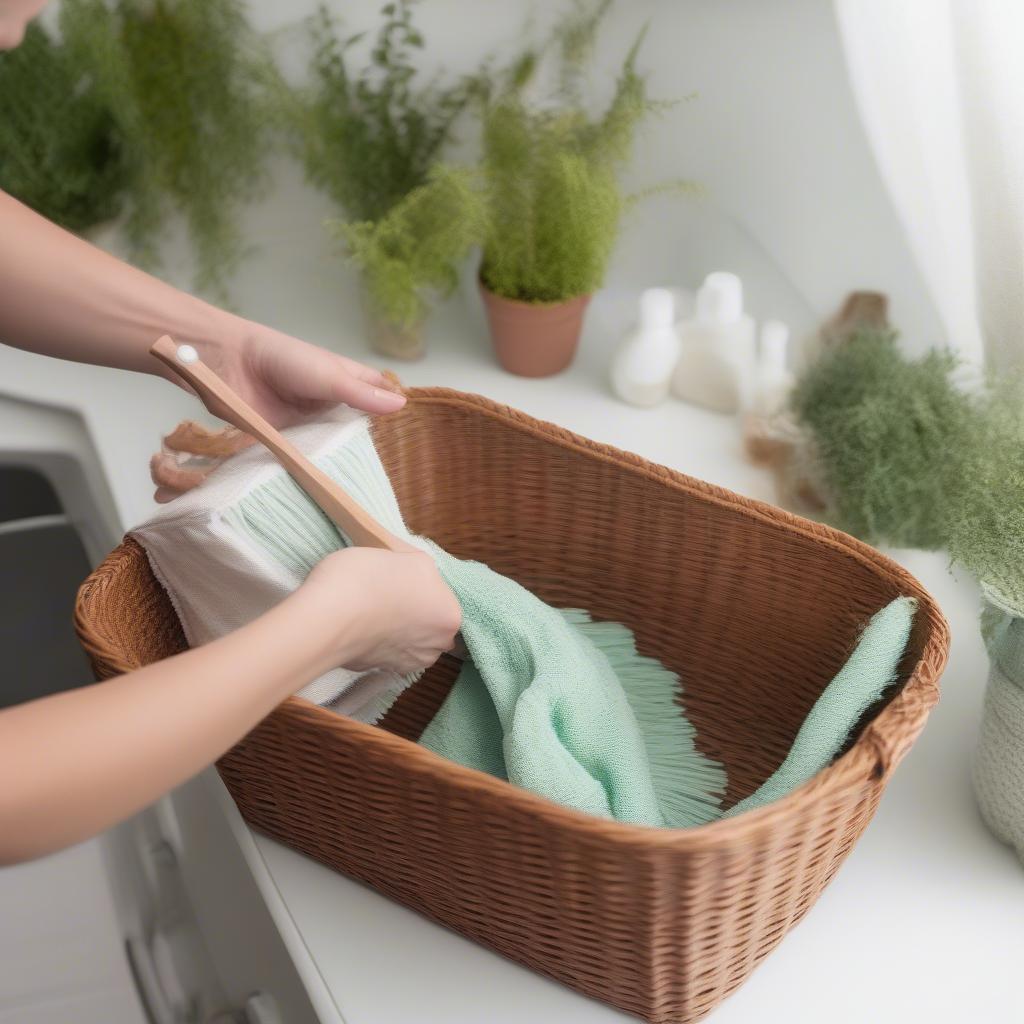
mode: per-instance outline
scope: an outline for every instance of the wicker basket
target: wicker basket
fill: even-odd
[[[438,389],[412,390],[406,410],[376,421],[373,435],[411,526],[459,555],[483,560],[556,605],[584,607],[600,618],[627,623],[642,649],[680,673],[702,750],[728,767],[730,804],[751,792],[780,764],[809,708],[845,660],[865,619],[897,594],[913,594],[921,603],[898,687],[869,715],[843,757],[801,789],[767,808],[691,830],[659,830],[591,818],[442,759],[411,742],[437,707],[453,677],[451,665],[439,665],[403,697],[379,729],[358,724],[298,699],[290,698],[218,762],[222,777],[250,825],[548,976],[655,1023],[698,1020],[736,988],[816,900],[872,816],[889,776],[915,739],[936,699],[948,643],[947,625],[930,597],[912,577],[877,552],[843,534],[691,479],[474,396]],[[78,632],[101,678],[171,655],[186,646],[178,622],[141,549],[128,539],[85,581],[77,605]]]

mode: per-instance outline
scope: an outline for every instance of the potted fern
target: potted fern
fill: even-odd
[[[256,194],[263,183],[267,136],[262,84],[265,78],[262,53],[247,23],[240,0],[63,0],[60,19],[64,42],[77,68],[114,119],[127,170],[125,231],[132,259],[147,267],[159,263],[161,232],[171,209],[183,215],[196,257],[196,284],[226,298],[227,281],[247,249],[237,222],[241,204]]]
[[[332,222],[332,229],[345,241],[352,261],[361,271],[375,346],[383,354],[400,358],[413,358],[422,353],[422,325],[433,297],[449,294],[458,284],[458,267],[482,233],[483,215],[482,201],[467,170],[437,165],[430,173],[426,182],[402,197],[380,219],[357,222]]]
[[[127,175],[121,137],[110,111],[61,42],[55,41],[39,23],[31,23],[20,46],[0,54],[0,187],[36,211],[71,231],[82,233],[116,216],[122,203]]]
[[[498,360],[509,372],[534,377],[555,374],[570,364],[577,348],[584,313],[593,292],[601,286],[623,214],[635,197],[624,196],[618,174],[631,155],[636,129],[658,105],[649,100],[645,77],[635,69],[642,33],[626,55],[610,104],[598,118],[587,115],[582,92],[582,72],[600,21],[608,6],[608,1],[567,18],[555,35],[560,51],[560,85],[554,96],[542,106],[529,103],[525,93],[544,55],[528,53],[513,66],[506,79],[483,103],[483,151],[481,175],[487,214],[479,281]]]
[[[902,354],[896,333],[888,329],[860,329],[814,362],[802,376],[792,398],[794,414],[810,440],[811,449],[800,461],[803,467],[815,466],[816,484],[836,526],[869,542],[936,550],[947,546],[952,500],[964,476],[970,434],[978,412],[976,400],[955,385],[956,358],[949,352],[934,350],[913,361]]]
[[[365,302],[373,344],[384,355],[413,359],[422,353],[422,326],[432,290],[446,290],[455,280],[456,266],[473,240],[460,224],[450,222],[457,199],[468,197],[465,180],[441,170],[430,177],[456,120],[475,90],[476,80],[468,77],[446,84],[437,78],[420,85],[412,58],[425,43],[412,18],[413,0],[394,0],[381,7],[382,22],[372,44],[369,64],[354,71],[351,53],[364,34],[341,37],[331,16],[322,7],[311,26],[315,49],[311,63],[311,83],[303,88],[282,88],[282,113],[309,180],[327,193],[343,215],[328,226],[347,243],[351,259],[362,270]]]
[[[980,626],[991,661],[980,735],[973,762],[973,784],[982,815],[993,834],[1014,847],[1024,862],[1024,686],[1024,388],[1019,380],[993,383],[970,433],[963,475],[951,504],[948,545],[951,556],[981,580],[984,604]]]
[[[815,362],[801,379],[793,398],[794,414],[807,435],[810,455],[834,521],[870,542],[945,550],[980,582],[985,599],[980,624],[991,662],[981,730],[973,767],[974,788],[983,817],[994,834],[1014,846],[1024,860],[1024,794],[1020,782],[1024,768],[1024,390],[1019,380],[964,387],[965,370],[950,353],[931,352],[916,361],[905,358],[890,331],[860,331]]]

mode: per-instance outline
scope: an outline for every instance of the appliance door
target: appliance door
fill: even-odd
[[[220,780],[200,776],[102,837],[103,861],[129,964],[145,1014],[153,1024],[316,1024],[317,1016],[211,787]],[[109,493],[95,493],[102,474],[82,444],[87,435],[77,415],[0,397],[0,646],[7,669],[0,692],[0,708],[92,682],[91,671],[72,629],[72,611],[77,588],[94,563],[113,546],[120,529],[109,513],[113,506]],[[3,431],[13,409],[17,438]]]

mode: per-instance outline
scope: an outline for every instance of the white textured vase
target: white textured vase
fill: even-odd
[[[990,829],[998,838],[1014,847],[1019,857],[1024,861],[1024,616],[988,594],[982,616],[982,629],[991,663],[980,735],[973,768],[974,787],[983,818]]]

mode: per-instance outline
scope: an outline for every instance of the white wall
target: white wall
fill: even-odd
[[[915,348],[943,340],[938,320],[903,239],[870,154],[848,87],[831,2],[824,0],[619,0],[606,22],[593,78],[595,94],[606,95],[623,52],[645,20],[651,23],[640,63],[651,71],[652,92],[665,98],[699,94],[652,122],[640,144],[631,178],[637,185],[678,177],[695,178],[707,189],[703,200],[658,197],[635,211],[619,248],[609,280],[611,287],[651,283],[695,284],[711,268],[735,269],[746,277],[751,310],[759,317],[780,316],[804,331],[832,312],[847,291],[857,287],[882,289],[892,296],[893,317]],[[319,226],[333,212],[325,200],[306,189],[296,168],[282,167],[276,192],[251,218],[263,252],[244,269],[236,294],[243,311],[302,334],[343,315],[348,275]],[[530,18],[541,27],[561,5],[489,0],[422,0],[417,16],[427,38],[427,66],[469,71],[486,52],[510,52]],[[261,28],[281,28],[315,6],[311,0],[285,5],[268,0],[252,0],[253,18]],[[332,6],[352,30],[375,26],[381,0],[333,0]],[[296,47],[286,49],[295,64]]]
[[[784,318],[802,335],[831,313],[848,289],[879,288],[893,296],[893,318],[916,348],[942,340],[937,318],[913,264],[867,148],[849,92],[830,0],[619,0],[605,28],[594,76],[595,91],[607,93],[620,57],[645,19],[652,23],[643,53],[655,94],[667,97],[699,92],[699,98],[664,115],[642,139],[632,178],[637,185],[685,175],[703,182],[708,196],[700,201],[660,198],[640,208],[629,223],[610,272],[607,293],[589,312],[583,342],[585,356],[574,378],[518,385],[492,367],[479,302],[471,287],[435,318],[429,341],[432,357],[400,371],[410,384],[445,384],[485,393],[614,444],[631,446],[626,407],[602,405],[605,363],[629,316],[639,284],[694,285],[710,269],[732,268],[744,275],[754,316]],[[238,275],[233,294],[239,312],[370,362],[350,273],[322,226],[335,213],[325,198],[304,185],[300,168],[283,158],[276,162],[276,187],[266,201],[248,211],[246,229],[259,250]],[[158,439],[179,417],[197,415],[194,401],[159,380],[46,360],[0,346],[0,390],[81,409],[99,452],[125,526],[146,517],[152,507],[144,466]],[[470,70],[485,52],[514,47],[531,8],[524,0],[421,0],[418,17],[428,39],[428,71],[444,63],[457,70]],[[315,0],[285,4],[251,0],[258,27],[278,29],[312,11]],[[379,0],[331,0],[353,29],[375,25]],[[188,249],[178,239],[162,274],[186,288],[191,278]],[[682,469],[681,455],[667,437],[663,447],[644,447],[646,455]],[[744,481],[714,476],[718,483],[750,490]],[[118,247],[108,231],[99,241]],[[538,4],[550,19],[553,4]]]

